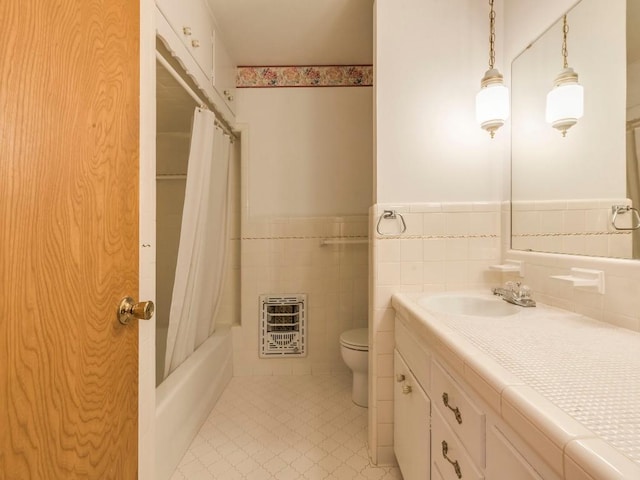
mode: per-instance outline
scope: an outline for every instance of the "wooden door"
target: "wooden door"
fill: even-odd
[[[115,310],[121,297],[138,293],[139,2],[130,0],[0,0],[0,479],[132,479],[137,477],[137,437],[138,323],[123,327],[116,321]]]

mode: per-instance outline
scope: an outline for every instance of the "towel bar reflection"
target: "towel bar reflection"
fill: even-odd
[[[632,207],[628,205],[614,205],[611,207],[612,211],[611,225],[615,230],[624,231],[636,230],[640,229],[640,213],[637,208]],[[631,223],[631,227],[620,227],[616,225],[616,220],[619,214],[624,214],[630,211],[633,212],[633,215]]]
[[[392,234],[384,233],[380,231],[380,225],[382,220],[385,219],[396,220],[399,216],[401,223],[401,229],[400,234],[406,232],[407,228],[405,221],[402,215],[394,210],[384,210],[382,215],[379,218],[376,226],[376,230],[379,235],[384,236],[393,236],[398,234]]]

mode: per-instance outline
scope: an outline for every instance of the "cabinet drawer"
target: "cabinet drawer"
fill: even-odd
[[[431,394],[434,403],[440,411],[446,422],[461,440],[476,464],[483,469],[485,465],[485,415],[470,399],[462,390],[460,386],[443,368],[438,362],[433,361]]]
[[[516,449],[506,437],[494,426],[488,429],[487,436],[487,466],[486,473],[488,477],[493,480],[510,480],[514,479],[523,480],[544,480]]]
[[[432,410],[432,450],[431,455],[435,471],[436,467],[444,480],[483,480],[484,477],[477,468],[457,437],[449,427],[437,408]]]
[[[396,318],[395,325],[395,340],[396,348],[400,353],[406,362],[408,366],[425,392],[429,393],[430,383],[431,357],[427,350],[421,347],[398,318]]]
[[[429,478],[430,456],[430,401],[399,354],[397,349],[394,353],[394,370],[395,374],[394,397],[394,451],[404,480],[425,480]]]

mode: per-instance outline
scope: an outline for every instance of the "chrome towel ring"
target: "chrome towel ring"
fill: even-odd
[[[380,232],[380,226],[382,219],[396,220],[399,216],[401,223],[401,229],[400,234],[406,232],[407,228],[405,221],[402,215],[394,210],[384,210],[382,215],[379,218],[377,223],[376,228],[377,233],[381,236],[392,236],[399,235],[396,233],[391,234]]]
[[[628,205],[614,205],[611,207],[612,211],[611,225],[615,230],[624,231],[636,230],[640,229],[640,214],[637,208],[632,207]],[[632,211],[634,214],[631,227],[618,227],[616,224],[616,220],[619,214],[623,214],[628,212]]]

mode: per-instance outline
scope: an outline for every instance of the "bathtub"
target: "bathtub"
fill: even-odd
[[[156,478],[160,480],[169,479],[200,428],[208,416],[232,376],[232,350],[231,329],[226,326],[220,326],[191,356],[165,379],[156,389]]]

